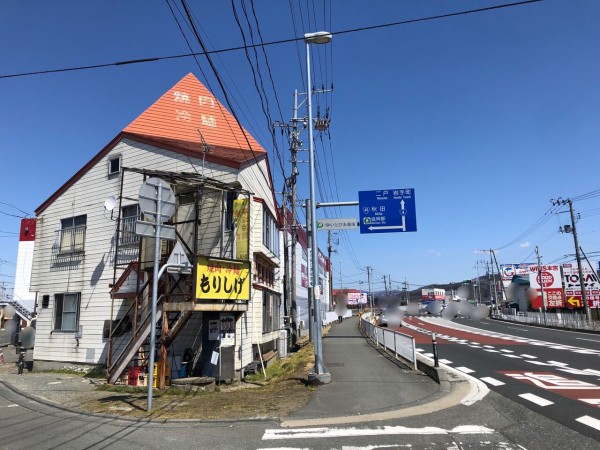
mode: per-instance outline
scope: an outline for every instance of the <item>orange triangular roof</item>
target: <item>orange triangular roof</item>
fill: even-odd
[[[163,95],[123,130],[124,133],[141,137],[156,142],[178,147],[190,151],[197,151],[201,156],[204,142],[210,146],[209,155],[216,158],[234,161],[240,163],[266,154],[265,150],[246,130],[241,127],[233,116],[193,74],[189,73]]]

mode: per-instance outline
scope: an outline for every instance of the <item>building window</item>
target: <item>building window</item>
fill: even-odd
[[[122,207],[121,221],[120,240],[120,245],[137,245],[139,242],[139,235],[136,234],[135,229],[136,221],[140,219],[140,209],[138,204],[133,205],[129,205]]]
[[[72,293],[70,294],[55,294],[55,301],[54,330],[65,331],[76,331],[78,328],[80,297],[80,293]]]
[[[108,174],[109,176],[120,173],[121,169],[121,155],[119,155],[109,159],[108,164]]]
[[[265,208],[263,211],[263,245],[270,250],[277,256],[279,256],[279,227],[277,222],[272,216],[269,211]]]
[[[87,215],[82,215],[61,220],[61,229],[58,233],[59,251],[60,254],[83,252],[84,248],[86,225]]]
[[[226,204],[225,227],[226,230],[233,230],[233,226],[234,222],[233,220],[234,206],[234,201],[237,197],[237,192],[233,191],[227,191],[226,196]]]
[[[279,296],[269,291],[263,291],[263,322],[262,333],[264,334],[279,330],[280,312],[280,305],[281,301]]]

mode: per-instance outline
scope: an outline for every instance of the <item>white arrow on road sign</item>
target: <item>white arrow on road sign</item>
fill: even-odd
[[[185,266],[189,267],[189,273],[191,273],[191,269],[192,267],[190,262],[184,249],[182,244],[178,240],[167,262],[167,265],[174,265]],[[172,268],[170,267],[166,269],[169,272],[181,272],[183,269],[175,267]]]
[[[400,229],[405,230],[405,225],[400,225],[396,226],[369,226],[368,229],[371,230],[387,230]]]

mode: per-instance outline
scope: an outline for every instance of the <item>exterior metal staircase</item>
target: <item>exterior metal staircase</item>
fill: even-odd
[[[7,300],[4,301],[0,300],[0,304],[9,305],[13,306],[17,314],[23,319],[27,321],[31,321],[33,317],[32,312],[22,305],[17,301]]]

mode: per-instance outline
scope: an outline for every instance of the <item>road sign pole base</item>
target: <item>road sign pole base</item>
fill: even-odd
[[[327,384],[331,383],[331,374],[326,372],[324,373],[315,373],[313,372],[308,374],[308,383],[312,385],[318,385]]]

